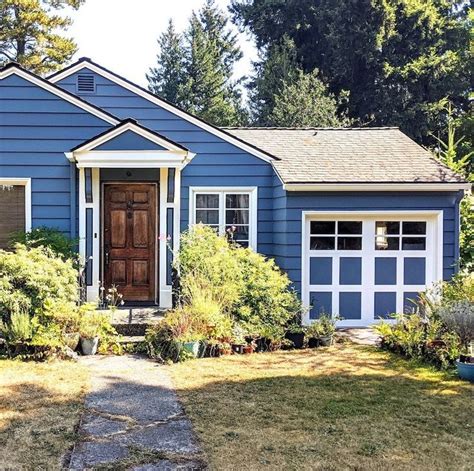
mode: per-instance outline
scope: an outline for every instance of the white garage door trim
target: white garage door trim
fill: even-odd
[[[376,292],[401,290],[400,278],[403,272],[401,251],[375,251],[374,244],[368,244],[363,241],[374,239],[374,224],[363,224],[362,242],[362,250],[350,251],[326,250],[314,251],[310,249],[309,241],[310,237],[310,221],[319,220],[354,220],[354,218],[373,222],[377,220],[392,221],[412,221],[421,220],[427,222],[426,233],[426,251],[410,251],[409,255],[413,257],[419,255],[426,258],[426,285],[413,285],[409,287],[413,291],[419,291],[436,281],[442,280],[443,272],[443,210],[436,210],[418,211],[414,210],[398,211],[375,211],[302,211],[302,261],[301,282],[303,304],[309,308],[303,317],[303,324],[311,324],[309,309],[310,302],[310,293],[319,287],[324,291],[331,291],[333,303],[332,308],[333,312],[339,312],[338,297],[333,294],[338,294],[340,285],[336,282],[339,278],[339,263],[333,262],[333,280],[331,286],[310,285],[309,274],[310,255],[326,256],[338,261],[341,256],[353,256],[374,258],[375,257],[397,257],[397,284],[388,286],[382,285],[377,285]],[[339,326],[367,326],[378,321],[370,314],[374,312],[374,292],[375,288],[374,271],[374,264],[370,263],[362,271],[361,285],[344,285],[342,291],[347,292],[355,291],[362,293],[362,314],[361,319],[339,321]],[[403,308],[403,299],[397,293],[397,311],[401,312]]]

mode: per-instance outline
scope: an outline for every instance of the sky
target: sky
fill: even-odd
[[[169,18],[173,19],[178,30],[183,31],[193,10],[198,10],[203,4],[205,0],[87,0],[79,10],[65,10],[66,14],[71,17],[74,23],[68,30],[68,35],[74,38],[78,46],[78,50],[72,61],[82,57],[87,57],[138,84],[143,86],[147,85],[145,74],[156,62],[156,55],[158,51],[157,38],[166,28]],[[250,74],[251,62],[256,60],[257,52],[249,36],[239,33],[240,45],[245,56],[235,67],[235,78]],[[215,0],[220,8],[226,10],[230,0]]]

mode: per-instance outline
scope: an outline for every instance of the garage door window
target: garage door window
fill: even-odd
[[[362,221],[312,221],[310,225],[310,250],[335,250],[337,246],[337,250],[362,250]]]
[[[426,250],[426,222],[422,221],[376,221],[375,246],[375,250],[387,250],[391,251],[400,249],[404,251],[415,250]]]

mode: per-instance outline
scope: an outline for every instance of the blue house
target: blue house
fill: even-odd
[[[1,70],[0,169],[0,245],[5,245],[10,231],[45,226],[55,227],[79,240],[80,255],[91,260],[87,273],[88,299],[97,298],[101,283],[118,285],[127,301],[158,304],[161,308],[171,306],[171,254],[166,245],[178,248],[180,232],[200,221],[222,232],[234,225],[236,241],[274,259],[288,274],[306,305],[311,306],[305,321],[316,318],[323,309],[345,318],[340,325],[365,326],[392,312],[403,312],[417,293],[436,281],[452,277],[459,254],[459,202],[469,185],[396,128],[328,129],[216,128],[90,60],[85,58],[44,80],[12,63]]]

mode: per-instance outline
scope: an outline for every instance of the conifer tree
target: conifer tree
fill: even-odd
[[[158,40],[159,52],[157,55],[157,63],[156,67],[150,68],[149,74],[146,75],[148,82],[148,87],[151,92],[179,106],[183,105],[183,94],[185,81],[184,60],[185,53],[181,34],[176,32],[173,21],[170,18],[166,31],[162,33]]]
[[[0,66],[11,61],[16,61],[24,67],[38,74],[45,74],[56,71],[71,59],[77,49],[75,42],[70,38],[65,37],[59,32],[66,31],[72,22],[70,18],[52,13],[66,6],[78,9],[85,0],[0,0]]]

